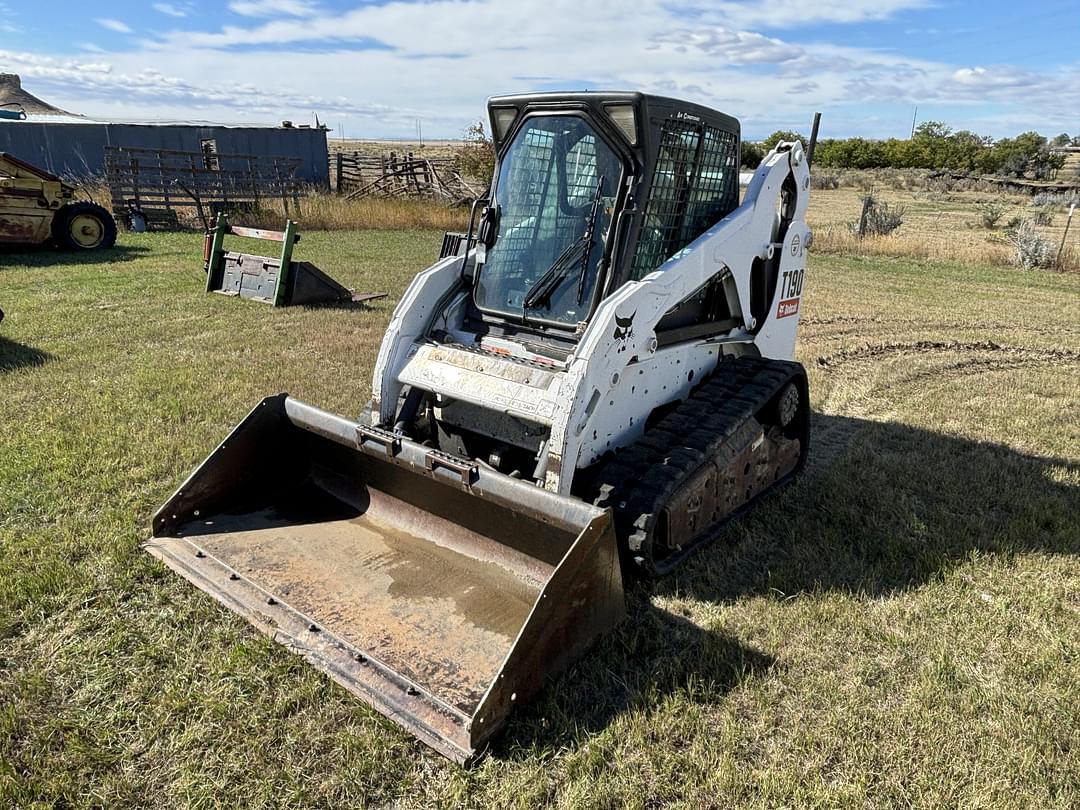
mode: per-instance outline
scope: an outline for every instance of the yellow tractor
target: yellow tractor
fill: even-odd
[[[0,244],[39,245],[51,241],[61,248],[78,251],[113,247],[117,233],[115,221],[106,209],[90,201],[75,199],[76,187],[56,176],[4,152],[0,152]]]

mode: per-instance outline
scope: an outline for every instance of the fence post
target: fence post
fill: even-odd
[[[1071,204],[1064,231],[1057,255],[1055,263],[1060,269],[1061,258],[1071,223],[1076,207],[1076,203]]]
[[[343,157],[344,158],[342,151],[341,152],[336,153],[336,170],[335,189],[338,194],[342,194]]]
[[[863,205],[858,228],[858,236],[861,238],[865,236],[870,208],[873,202],[872,196],[868,194],[863,201]]]

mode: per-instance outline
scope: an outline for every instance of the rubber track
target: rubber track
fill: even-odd
[[[741,425],[764,409],[787,381],[806,376],[799,363],[758,358],[739,358],[723,362],[710,379],[634,444],[622,450],[599,471],[594,504],[613,508],[619,538],[625,538],[629,558],[640,574],[649,577],[669,572],[690,553],[712,539],[716,531],[707,531],[695,542],[656,565],[652,553],[652,533],[658,515],[680,486],[713,456]]]

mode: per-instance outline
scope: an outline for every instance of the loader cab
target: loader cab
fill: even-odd
[[[651,272],[738,206],[739,123],[733,118],[694,104],[638,93],[585,93],[507,95],[489,99],[489,114],[497,158],[490,198],[477,226],[479,248],[471,273],[470,324],[481,334],[510,335],[569,351],[602,300],[628,281],[637,280]],[[706,291],[676,318],[679,322],[698,319],[717,307]]]

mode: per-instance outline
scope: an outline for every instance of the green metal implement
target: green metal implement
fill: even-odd
[[[246,298],[280,306],[343,302],[360,302],[384,297],[385,293],[355,294],[309,262],[292,260],[294,249],[300,238],[295,221],[288,220],[283,231],[230,225],[225,214],[220,214],[206,235],[204,249],[204,269],[206,273],[206,291]],[[225,250],[224,243],[227,235],[281,243],[281,254],[276,258]]]

